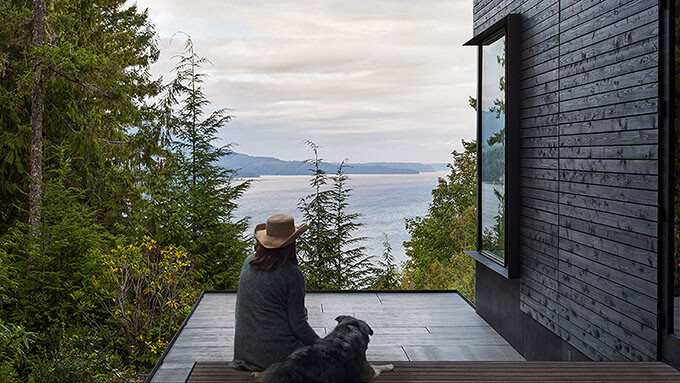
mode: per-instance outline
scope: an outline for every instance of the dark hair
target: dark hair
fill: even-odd
[[[255,248],[256,253],[249,263],[250,265],[259,270],[272,271],[277,269],[289,262],[297,265],[298,261],[296,255],[295,241],[284,247],[273,249],[266,248],[256,241]]]

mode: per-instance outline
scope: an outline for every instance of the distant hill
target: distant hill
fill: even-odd
[[[238,169],[238,176],[243,177],[257,177],[261,175],[306,175],[310,174],[310,165],[306,164],[301,161],[286,161],[271,157],[265,157],[251,156],[239,153],[235,153],[222,159],[220,165],[227,169]],[[403,163],[381,162],[376,162],[374,163],[348,163],[345,169],[347,174],[418,174],[422,172],[432,172],[446,170],[446,164]],[[329,173],[335,173],[339,163],[322,163],[321,166],[323,170]]]
[[[446,163],[428,163],[427,165],[431,166],[436,172],[445,171],[449,171],[448,164]]]

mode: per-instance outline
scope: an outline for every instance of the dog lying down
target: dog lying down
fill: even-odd
[[[373,382],[383,371],[391,371],[395,368],[392,364],[377,366],[371,365],[366,358],[366,352],[369,341],[369,336],[373,335],[373,331],[366,322],[350,316],[339,316],[335,319],[338,323],[334,330],[315,344],[299,348],[288,356],[284,362],[271,365],[261,373],[256,372],[252,373],[258,382]]]

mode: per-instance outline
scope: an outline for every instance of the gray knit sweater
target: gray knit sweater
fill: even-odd
[[[320,338],[309,325],[307,321],[307,311],[304,305],[305,293],[305,279],[298,266],[288,263],[276,270],[269,272],[253,268],[249,263],[253,256],[249,256],[245,261],[241,271],[237,296],[235,319],[234,356],[231,366],[254,371],[262,371],[272,364],[283,360],[298,347],[315,343]]]

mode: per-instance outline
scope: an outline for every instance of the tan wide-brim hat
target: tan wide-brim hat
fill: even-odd
[[[280,248],[290,244],[303,233],[307,230],[306,222],[299,226],[295,227],[293,215],[287,214],[275,214],[267,219],[266,224],[259,224],[255,227],[254,238],[264,247],[270,249]]]

